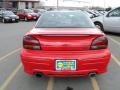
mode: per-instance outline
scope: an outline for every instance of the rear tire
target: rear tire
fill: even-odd
[[[19,23],[19,20],[15,21],[18,23]]]
[[[104,32],[104,29],[102,24],[100,23],[95,23],[95,25],[96,27]]]

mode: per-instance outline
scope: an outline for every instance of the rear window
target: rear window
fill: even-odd
[[[84,13],[80,12],[47,12],[43,14],[38,21],[35,27],[38,28],[93,28],[94,26],[94,25],[88,16],[87,17]]]
[[[26,10],[25,8],[25,12],[28,13],[33,13],[35,11],[28,9]]]

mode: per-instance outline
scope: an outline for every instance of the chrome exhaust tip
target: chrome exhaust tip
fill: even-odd
[[[90,78],[91,77],[96,77],[96,72],[92,72],[88,74]]]
[[[42,73],[36,73],[36,75],[35,73],[36,77],[40,77],[38,78],[42,77]]]

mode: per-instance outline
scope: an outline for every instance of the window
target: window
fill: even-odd
[[[87,17],[84,13],[78,12],[47,12],[43,14],[39,20],[36,26],[38,28],[90,28],[94,27],[94,25],[88,16]]]
[[[13,2],[12,4],[13,8],[18,8],[18,3],[17,2]]]
[[[25,3],[26,9],[28,9],[28,2]]]
[[[34,11],[30,9],[25,9],[24,12],[27,13],[34,13]]]
[[[34,8],[34,2],[32,2],[32,8]]]
[[[107,15],[110,17],[120,17],[120,8],[118,8],[112,11]]]
[[[17,13],[18,14],[22,14],[22,10],[18,10]]]
[[[4,14],[2,15],[6,16],[11,15],[16,15],[11,11],[6,11],[2,13]]]

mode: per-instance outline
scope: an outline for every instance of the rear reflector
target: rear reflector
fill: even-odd
[[[39,50],[41,49],[40,46],[39,40],[38,40],[35,38],[31,36],[27,35],[28,36],[24,36],[23,41],[23,47],[26,49]]]
[[[92,41],[91,47],[90,48],[91,50],[104,49],[108,47],[108,41],[106,37],[105,36],[101,36],[99,37],[98,37]]]

